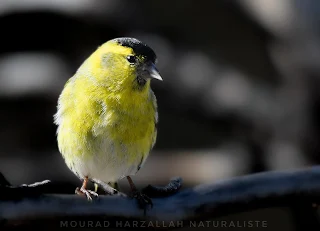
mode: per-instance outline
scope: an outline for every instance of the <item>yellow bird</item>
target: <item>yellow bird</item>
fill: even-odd
[[[126,177],[135,196],[148,204],[152,204],[151,200],[137,190],[130,176],[135,175],[144,164],[156,141],[158,116],[156,98],[150,86],[151,79],[163,80],[155,66],[157,57],[154,51],[146,44],[134,38],[127,38],[123,37],[110,40],[98,47],[82,64],[73,76],[66,83],[58,99],[57,111],[54,116],[54,122],[57,126],[57,134],[58,148],[68,167],[82,182],[81,189],[77,188],[77,193],[86,195],[90,199],[98,194],[86,188],[88,181],[105,186]],[[110,193],[117,191],[110,187]]]

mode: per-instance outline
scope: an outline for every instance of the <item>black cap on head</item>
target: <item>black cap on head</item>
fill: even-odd
[[[120,38],[116,38],[112,40],[119,44],[119,45],[132,48],[135,53],[135,54],[144,56],[147,60],[148,61],[152,61],[153,63],[155,62],[157,58],[155,53],[149,46],[138,40],[134,38],[124,37]]]

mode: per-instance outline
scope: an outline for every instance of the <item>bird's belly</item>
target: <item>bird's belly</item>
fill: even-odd
[[[87,177],[94,180],[95,179],[105,182],[105,183],[114,182],[123,178],[123,177],[137,173],[144,158],[149,153],[142,153],[138,151],[138,147],[135,147],[135,145],[128,147],[118,142],[114,142],[109,139],[105,139],[101,141],[95,141],[94,149],[84,151],[92,154],[84,156],[83,155],[75,157],[71,169],[81,178]]]
[[[136,174],[144,163],[148,155],[152,145],[153,139],[155,139],[155,130],[147,132],[142,136],[136,136],[136,139],[127,140],[121,139],[118,137],[112,137],[112,132],[110,129],[106,129],[105,131],[95,135],[88,135],[80,139],[76,135],[71,136],[77,140],[70,143],[70,133],[64,137],[68,137],[68,143],[62,142],[65,148],[62,152],[67,165],[78,177],[82,179],[86,177],[93,180],[97,179],[98,180],[107,183],[117,181],[127,176]]]
[[[62,118],[58,135],[59,147],[67,165],[78,177],[82,178],[87,177],[91,179],[97,179],[105,183],[114,182],[126,176],[136,174],[144,163],[156,139],[156,131],[154,123],[154,112],[147,116],[138,114],[134,116],[128,117],[122,114],[120,115],[110,111],[98,120],[96,119],[100,123],[95,123],[91,126],[77,125],[73,120]]]

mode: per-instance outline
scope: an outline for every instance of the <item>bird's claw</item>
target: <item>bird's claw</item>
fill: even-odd
[[[133,197],[137,200],[139,207],[139,208],[144,210],[144,215],[146,215],[146,211],[149,204],[152,209],[153,207],[153,203],[151,199],[146,195],[141,193],[140,191],[137,191],[133,193]]]
[[[91,190],[89,190],[82,188],[76,188],[75,192],[77,193],[75,194],[81,195],[85,195],[89,201],[92,201],[93,200],[92,197],[98,197],[99,195],[95,192]]]

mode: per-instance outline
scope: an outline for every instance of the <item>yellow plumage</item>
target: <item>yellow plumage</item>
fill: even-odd
[[[110,40],[97,49],[79,68],[73,77],[68,80],[58,100],[58,110],[55,116],[55,122],[58,126],[57,133],[58,147],[68,167],[81,179],[88,178],[94,181],[107,183],[116,181],[124,177],[135,174],[144,163],[155,143],[157,134],[156,125],[158,116],[156,98],[150,87],[150,79],[153,75],[149,70],[149,78],[146,67],[151,65],[150,56],[152,50],[141,42],[133,39],[125,40]],[[135,56],[136,63],[127,62],[130,56]]]

